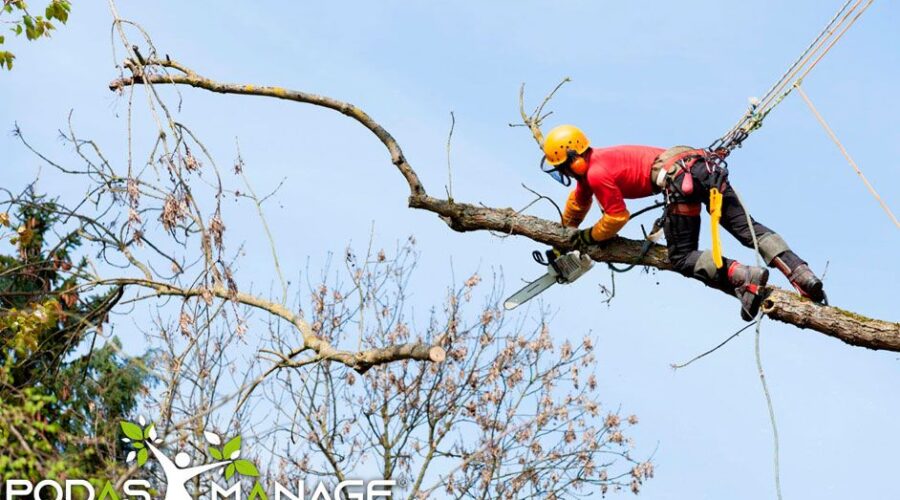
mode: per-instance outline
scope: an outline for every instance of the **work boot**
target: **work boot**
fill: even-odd
[[[764,287],[766,286],[769,274],[767,269],[753,266],[745,266],[734,260],[729,266],[727,272],[728,283],[734,287],[734,292],[741,302],[741,317],[746,321],[751,321],[757,316],[762,300]]]
[[[817,303],[825,303],[826,298],[823,287],[823,283],[814,273],[806,263],[795,268],[788,277],[789,281],[800,294]]]
[[[823,283],[815,274],[807,264],[792,252],[788,250],[772,260],[772,265],[780,270],[788,279],[801,296],[806,297],[817,303],[826,303],[826,297],[823,287]]]

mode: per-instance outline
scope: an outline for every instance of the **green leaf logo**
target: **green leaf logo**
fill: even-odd
[[[246,476],[258,477],[259,473],[257,469],[253,463],[247,460],[240,459],[242,460],[236,460],[233,464],[239,474]]]
[[[223,456],[230,460],[233,460],[238,458],[240,454],[241,438],[240,436],[237,436],[232,439],[226,443],[223,449]]]
[[[137,452],[137,462],[138,466],[142,466],[147,462],[148,458],[148,450],[145,448],[141,449]]]
[[[139,441],[143,440],[144,436],[141,428],[137,425],[133,423],[122,421],[121,426],[122,430],[126,437],[132,440]]]
[[[225,475],[226,480],[230,480],[234,475],[236,470],[236,467],[234,463],[232,463],[227,466],[224,473]]]

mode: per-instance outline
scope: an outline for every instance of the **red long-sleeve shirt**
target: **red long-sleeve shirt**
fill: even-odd
[[[592,148],[585,176],[577,180],[576,186],[569,197],[563,219],[565,225],[577,227],[582,221],[592,202],[592,197],[596,197],[604,212],[604,217],[594,227],[592,234],[595,239],[600,240],[612,237],[628,220],[628,211],[624,200],[653,196],[650,174],[653,161],[665,150],[661,148],[633,145],[624,145],[604,148]]]
[[[653,191],[650,176],[651,167],[654,161],[665,149],[660,148],[634,145],[625,145],[602,148],[593,148],[589,158],[585,179],[578,182],[575,189],[575,195],[579,202],[584,201],[589,205],[591,195],[595,196],[606,214],[616,214],[628,211],[623,199],[633,199],[653,196]]]

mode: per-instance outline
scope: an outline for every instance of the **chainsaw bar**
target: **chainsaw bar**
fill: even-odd
[[[511,310],[540,294],[555,283],[567,284],[573,282],[592,268],[593,262],[587,255],[583,255],[576,250],[556,258],[547,265],[547,273],[531,282],[508,298],[504,303],[504,310]]]

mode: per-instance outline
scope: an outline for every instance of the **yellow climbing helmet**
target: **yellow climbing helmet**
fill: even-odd
[[[570,150],[580,154],[587,150],[590,145],[590,141],[582,130],[573,125],[561,125],[552,129],[546,136],[543,145],[543,150],[548,164],[555,166],[561,165],[568,159]]]

